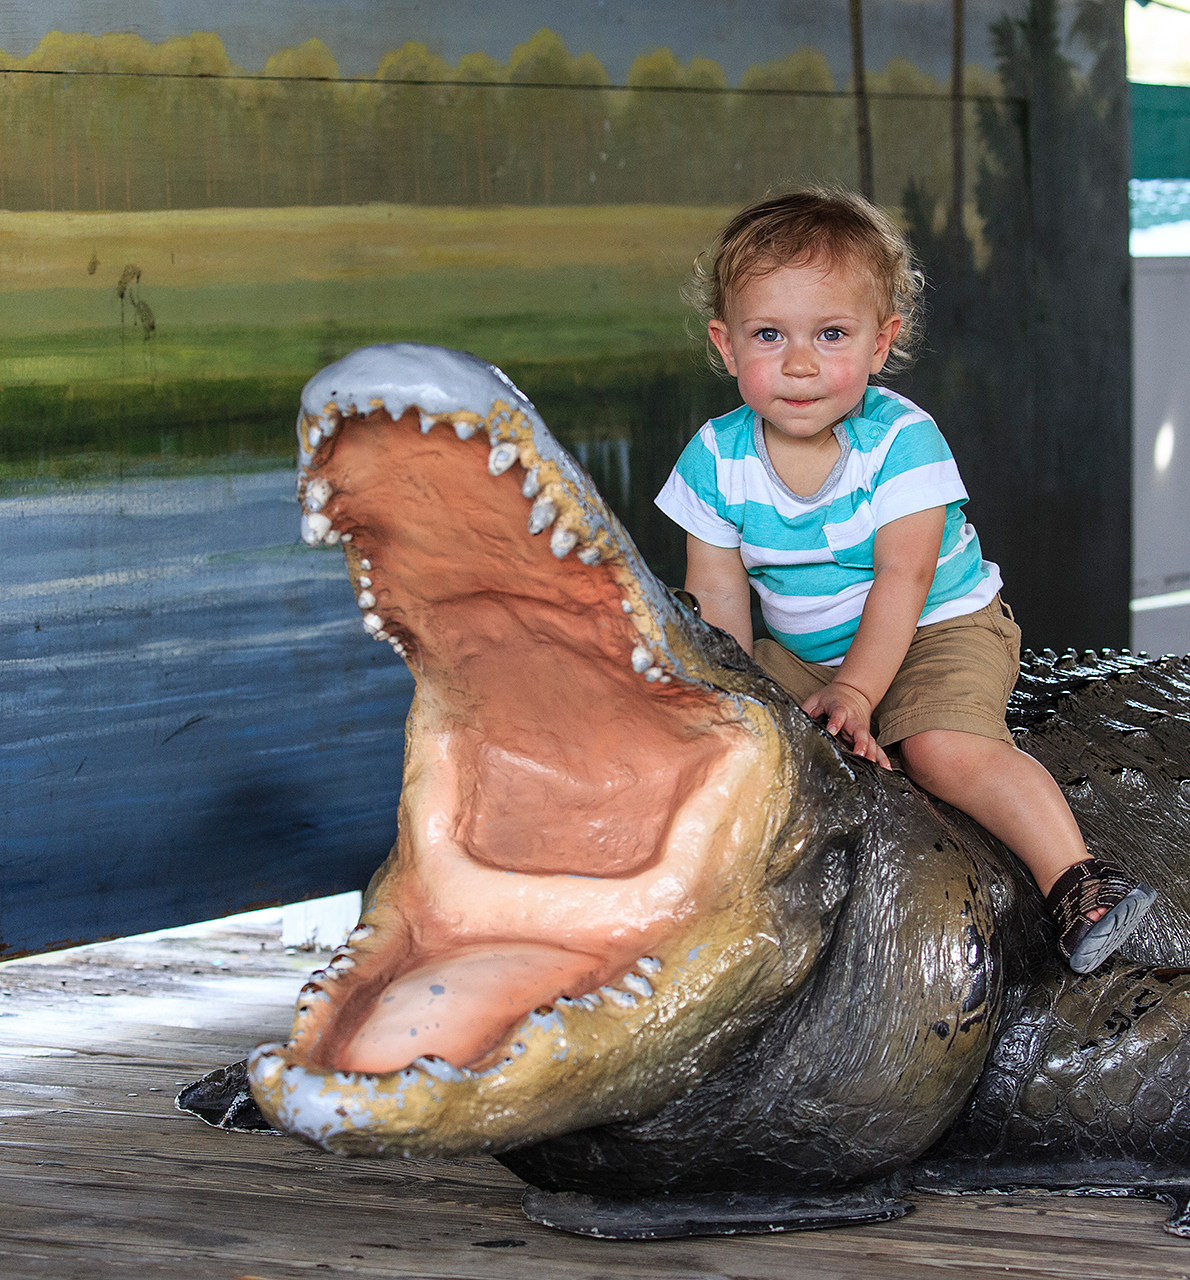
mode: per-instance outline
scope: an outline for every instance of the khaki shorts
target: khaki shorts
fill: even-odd
[[[1019,672],[1020,630],[997,595],[989,605],[974,613],[918,627],[897,675],[871,718],[878,743],[885,748],[915,734],[932,729],[955,730],[1013,742],[1005,721],[1006,706]],[[812,694],[831,682],[838,669],[802,660],[771,639],[758,640],[754,647],[756,662],[802,705]]]

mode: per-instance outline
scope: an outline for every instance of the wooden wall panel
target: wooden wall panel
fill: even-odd
[[[500,35],[470,0],[438,6],[434,39],[393,42],[381,0],[373,29],[295,29],[287,6],[195,4],[186,16],[206,33],[125,35],[122,5],[88,33],[43,33],[53,8],[27,0],[0,14],[0,368],[0,526],[5,532],[0,623],[0,955],[201,918],[246,906],[360,887],[394,838],[408,673],[360,633],[337,554],[296,545],[292,424],[301,383],[323,364],[366,342],[411,339],[468,348],[506,367],[598,479],[663,578],[680,580],[682,539],[650,502],[684,442],[704,418],[736,404],[734,388],[709,377],[687,335],[678,288],[694,257],[735,206],[791,180],[860,181],[847,4],[831,0],[799,20],[783,5],[759,3],[748,31],[724,28],[712,3],[635,6],[632,28],[613,17],[573,28],[575,6],[520,0],[502,9]],[[903,387],[937,416],[963,466],[986,553],[1001,562],[1030,644],[1126,643],[1128,584],[1128,299],[1123,47],[1118,5],[969,0],[961,93],[950,93],[953,0],[869,0],[866,86],[875,198],[905,220],[931,275],[933,319],[924,356]]]

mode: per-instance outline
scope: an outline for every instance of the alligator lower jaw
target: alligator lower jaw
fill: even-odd
[[[695,1083],[810,963],[818,937],[813,930],[778,945],[757,861],[747,855],[775,842],[772,772],[760,767],[766,744],[745,734],[674,817],[666,847],[636,875],[610,877],[521,874],[478,864],[444,835],[432,815],[448,811],[455,789],[441,744],[431,737],[415,744],[403,807],[432,819],[402,826],[401,848],[373,884],[360,929],[303,991],[289,1044],[261,1046],[249,1064],[253,1093],[273,1124],[341,1154],[450,1155],[501,1150],[600,1121],[640,1117]]]
[[[594,1124],[639,1118],[690,1087],[720,1059],[730,1037],[753,1023],[757,1010],[745,1020],[732,1013],[743,992],[757,998],[761,1012],[780,991],[780,960],[773,935],[764,936],[751,913],[740,911],[730,932],[719,926],[714,944],[687,945],[690,939],[670,939],[671,949],[687,962],[661,962],[661,973],[638,963],[634,974],[579,1001],[563,997],[531,1013],[514,1029],[495,1064],[485,1069],[456,1068],[439,1057],[420,1057],[402,1070],[378,1073],[343,1071],[313,1066],[299,1043],[262,1045],[248,1062],[255,1099],[274,1125],[339,1155],[456,1156],[483,1151],[496,1152]]]

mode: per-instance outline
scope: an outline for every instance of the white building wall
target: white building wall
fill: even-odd
[[[1190,257],[1134,257],[1134,404],[1132,649],[1157,654],[1190,652]]]

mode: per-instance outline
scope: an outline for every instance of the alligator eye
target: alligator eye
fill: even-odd
[[[693,594],[683,589],[672,589],[672,593],[678,601],[688,609],[697,617],[701,617],[701,607],[698,598]]]

